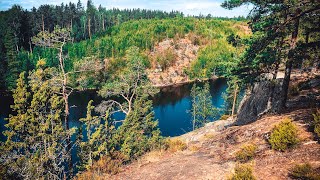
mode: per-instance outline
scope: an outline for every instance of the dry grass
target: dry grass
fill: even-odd
[[[138,161],[139,165],[141,165],[149,163],[158,162],[164,154],[164,151],[162,150],[154,150],[152,151],[147,153],[141,157]]]
[[[191,145],[188,149],[193,152],[198,152],[201,148],[201,146],[193,145]]]
[[[186,149],[187,149],[187,144],[180,139],[178,138],[174,138],[172,139],[168,139],[167,141],[167,145],[168,147],[166,148],[168,151],[173,153],[178,151],[182,151]]]
[[[205,141],[206,140],[212,139],[216,136],[212,133],[207,133],[209,134],[206,134],[203,136]]]

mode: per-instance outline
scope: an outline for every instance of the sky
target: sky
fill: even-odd
[[[116,8],[123,9],[127,8],[131,9],[133,8],[148,9],[169,11],[173,10],[177,10],[182,12],[186,15],[197,15],[201,14],[204,15],[211,14],[212,16],[227,17],[243,16],[247,16],[249,12],[251,7],[247,5],[231,10],[226,10],[219,5],[225,0],[92,0],[95,6],[101,5],[107,9]],[[79,1],[77,0],[0,0],[0,10],[5,10],[9,9],[12,5],[16,4],[20,5],[25,9],[30,9],[33,7],[38,7],[42,4],[46,4],[59,5],[62,3],[69,3],[70,1],[76,3]],[[80,0],[85,5],[87,0]]]

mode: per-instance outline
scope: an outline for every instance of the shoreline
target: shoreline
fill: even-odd
[[[194,79],[185,81],[183,81],[175,83],[163,84],[153,85],[154,87],[161,88],[173,87],[177,87],[187,84],[195,82],[200,82],[212,80],[216,80],[220,78],[224,78],[223,77],[219,77],[215,76],[214,77],[208,78],[199,79],[199,78]]]
[[[183,86],[183,85],[195,82],[200,82],[212,80],[216,80],[225,77],[221,77],[213,76],[215,77],[199,79],[199,78],[194,79],[185,81],[183,81],[174,83],[164,84],[154,84],[151,86],[156,87],[162,89],[160,88],[176,87]],[[78,92],[95,91],[99,91],[99,89],[97,88],[79,89],[76,89],[75,87],[74,92]],[[0,91],[0,95],[3,96],[12,96],[12,92],[7,90],[3,90],[5,91]]]

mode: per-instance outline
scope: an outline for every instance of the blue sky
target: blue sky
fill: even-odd
[[[199,15],[200,13],[204,15],[210,14],[214,16],[231,17],[242,15],[242,16],[246,16],[250,10],[250,6],[243,6],[239,8],[232,10],[226,10],[219,5],[224,1],[222,0],[93,0],[93,2],[97,7],[100,3],[104,7],[109,9],[114,7],[122,9],[127,8],[155,9],[168,11],[175,10],[182,11],[186,15]],[[62,3],[66,3],[71,2],[77,3],[78,0],[0,0],[0,10],[6,10],[10,8],[13,4],[17,4],[21,5],[25,9],[30,9],[33,7],[37,7],[43,4],[47,4],[58,5]],[[87,0],[80,0],[85,5]]]

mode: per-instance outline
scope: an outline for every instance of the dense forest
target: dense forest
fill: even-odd
[[[29,10],[24,10],[20,5],[15,5],[9,10],[0,12],[0,23],[1,29],[0,33],[1,65],[1,69],[0,73],[2,78],[0,81],[3,89],[5,88],[10,89],[14,86],[14,82],[19,72],[30,69],[27,64],[23,64],[22,60],[26,58],[27,54],[33,52],[34,45],[30,39],[42,31],[53,31],[54,27],[57,26],[70,29],[72,40],[72,42],[77,42],[95,37],[105,33],[112,26],[121,24],[123,22],[136,19],[149,19],[158,18],[156,19],[173,18],[179,16],[183,16],[182,12],[174,11],[169,13],[161,11],[157,11],[141,9],[124,9],[126,10],[112,9],[108,10],[100,6],[97,8],[93,5],[92,1],[88,1],[85,9],[82,3],[79,0],[77,4],[71,3],[63,4],[55,6],[49,5],[41,5],[40,7]],[[17,69],[17,66],[23,67],[23,69]],[[13,58],[16,59],[14,63]]]
[[[80,177],[82,172],[92,172],[96,174],[118,174],[121,166],[129,164],[147,152],[155,150],[169,150],[173,146],[184,146],[181,142],[162,137],[154,115],[152,98],[161,91],[148,79],[148,70],[158,67],[164,71],[175,63],[176,56],[174,52],[179,50],[178,40],[185,39],[200,50],[192,53],[197,56],[183,72],[191,81],[199,80],[203,81],[217,77],[226,79],[228,84],[223,109],[218,109],[212,105],[209,83],[197,87],[195,82],[190,92],[191,108],[188,112],[192,115],[192,130],[198,129],[214,119],[218,111],[223,114],[222,118],[234,118],[240,101],[240,94],[245,90],[253,92],[256,83],[268,81],[272,84],[272,92],[268,102],[272,108],[266,109],[264,113],[282,113],[287,107],[286,103],[291,90],[289,86],[293,69],[309,72],[317,70],[320,65],[320,29],[320,3],[311,0],[281,1],[230,0],[223,3],[222,7],[232,9],[250,3],[254,8],[247,18],[222,18],[207,16],[185,17],[182,12],[177,11],[167,12],[155,10],[135,9],[107,9],[101,6],[97,8],[88,0],[86,8],[80,2],[58,5],[60,6],[44,5],[27,11],[18,5],[0,13],[0,88],[2,92],[11,92],[13,97],[12,112],[6,120],[5,141],[0,144],[0,176],[6,179],[68,179]],[[95,90],[103,100],[99,105],[92,100],[87,104],[86,118],[77,119],[82,123],[78,128],[70,126],[70,110],[69,97],[76,91],[84,91],[90,89]],[[153,57],[159,44],[167,39],[172,43],[173,49],[166,49],[164,54]],[[119,120],[114,118],[115,113],[123,113],[123,118]],[[273,97],[278,86],[280,85],[277,102]],[[276,79],[279,72],[285,74],[280,82]]]
[[[67,47],[71,59],[79,59],[90,56],[94,54],[99,58],[112,56],[115,57],[123,56],[125,51],[124,46],[128,46],[136,45],[136,46],[150,49],[155,43],[164,38],[164,34],[171,38],[178,33],[182,36],[195,28],[195,19],[187,21],[188,25],[183,22],[176,24],[174,23],[172,18],[183,18],[183,13],[177,11],[173,11],[169,13],[155,10],[135,9],[127,9],[123,10],[115,9],[108,10],[100,6],[97,8],[93,5],[92,1],[88,1],[85,9],[79,0],[78,4],[71,3],[58,6],[46,5],[42,5],[38,8],[34,8],[30,11],[24,10],[21,6],[15,5],[10,9],[6,11],[1,11],[1,16],[0,23],[1,29],[0,33],[1,67],[0,71],[1,77],[0,81],[2,90],[11,90],[15,85],[15,81],[18,77],[19,73],[23,71],[28,71],[35,68],[36,61],[40,58],[46,58],[49,66],[54,66],[53,62],[54,50],[44,50],[35,46],[31,39],[40,32],[48,31],[49,32],[53,31],[55,27],[65,28],[69,29],[71,39]],[[136,42],[121,42],[122,38],[134,33],[135,38],[130,41],[138,41]],[[144,23],[133,22],[122,25],[120,24],[131,20],[144,20]],[[147,38],[142,37],[142,36],[145,30],[151,30]],[[129,31],[127,34],[119,34],[117,38],[112,36],[119,33],[120,29],[122,32]],[[134,28],[144,28],[140,33],[134,32]],[[198,16],[197,19],[211,19],[211,17]],[[84,50],[87,46],[91,47],[96,46],[91,50]],[[245,19],[243,17],[233,18],[238,21]],[[99,38],[107,35],[112,37],[99,39]],[[167,21],[161,21],[161,19],[172,19]],[[87,40],[77,44],[73,44],[83,40]],[[170,27],[173,22],[176,27]],[[105,46],[109,49],[100,49]],[[158,22],[164,24],[158,26]],[[218,18],[222,20],[228,18]],[[155,19],[148,21],[146,19]],[[96,51],[102,51],[97,54]],[[68,70],[73,67],[67,67]]]

